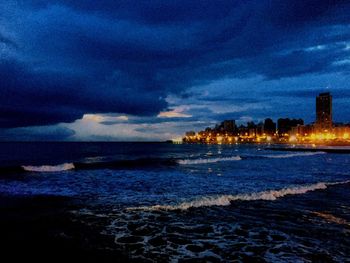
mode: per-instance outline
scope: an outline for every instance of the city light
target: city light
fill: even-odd
[[[296,142],[297,140],[296,136],[293,135],[289,137],[289,142]]]
[[[218,137],[217,135],[217,141],[218,143],[222,143],[223,139],[223,137],[219,135]]]
[[[258,143],[256,144],[270,143],[303,144],[317,145],[324,144],[334,145],[341,144],[350,145],[350,125],[339,124],[335,125],[332,122],[332,96],[328,93],[321,93],[317,98],[318,103],[316,106],[316,121],[311,124],[305,125],[303,119],[296,119],[282,118],[278,119],[277,124],[268,118],[263,122],[256,124],[252,122],[248,123],[247,126],[241,125],[237,127],[234,120],[226,120],[214,128],[207,128],[203,131],[197,133],[193,131],[187,132],[182,141],[188,143],[225,144],[240,143]]]

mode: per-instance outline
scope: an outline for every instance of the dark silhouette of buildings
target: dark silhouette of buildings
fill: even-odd
[[[234,132],[236,127],[235,122],[235,120],[226,120],[222,122],[222,124],[224,131],[229,132]]]
[[[329,92],[325,93],[320,93],[316,98],[316,129],[320,131],[326,130],[330,130],[332,127],[332,97]]]
[[[263,129],[264,133],[271,136],[275,134],[276,132],[276,122],[275,124],[271,118],[267,118],[267,120],[266,118],[264,122]]]
[[[277,120],[278,126],[278,132],[279,136],[283,136],[285,134],[289,134],[293,127],[297,127],[299,125],[304,125],[304,121],[301,119],[293,119],[285,118],[281,118]]]
[[[186,131],[186,136],[191,137],[191,136],[195,136],[196,134],[196,132],[194,131],[188,131],[187,133]]]
[[[235,120],[225,120],[219,124],[217,124],[213,130],[214,132],[218,132],[231,133],[235,132],[236,128]]]
[[[279,118],[277,122],[277,130],[276,125],[271,118],[267,118],[262,122],[256,123],[250,121],[243,125],[236,126],[235,120],[226,120],[216,125],[213,129],[209,127],[197,134],[193,131],[187,132],[183,142],[190,143],[222,144],[243,143],[284,143],[293,144],[297,143],[304,144],[329,144],[350,145],[350,124],[336,123],[332,122],[332,95],[328,92],[319,94],[316,99],[316,122],[311,124],[305,125],[302,119]]]

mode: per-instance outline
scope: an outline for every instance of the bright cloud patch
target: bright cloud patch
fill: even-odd
[[[201,5],[193,1],[105,1],[67,0],[27,1],[1,0],[0,5],[0,138],[28,137],[43,138],[82,139],[91,140],[102,138],[124,139],[137,138],[161,139],[167,136],[179,135],[186,130],[199,130],[226,119],[245,120],[247,115],[257,122],[265,118],[292,117],[302,118],[307,122],[314,121],[314,95],[328,87],[334,96],[334,120],[347,122],[350,111],[345,95],[349,93],[350,51],[350,1],[307,1],[286,0],[282,1],[201,1]],[[73,130],[55,129],[61,124]]]
[[[160,112],[157,117],[162,118],[188,118],[193,116],[191,115],[180,112],[176,110],[170,110],[172,111],[168,111]]]
[[[124,115],[115,116],[96,114],[84,114],[82,120],[82,121],[93,122],[101,123],[104,122],[119,122],[128,121],[128,116]]]

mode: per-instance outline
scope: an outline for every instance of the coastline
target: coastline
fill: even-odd
[[[289,143],[279,142],[251,142],[229,143],[212,143],[192,142],[184,142],[184,144],[193,145],[199,144],[200,145],[246,145],[265,146],[269,146],[265,148],[272,149],[277,146],[281,149],[286,149],[295,148],[308,150],[309,149],[332,149],[329,147],[339,147],[336,149],[350,149],[350,143],[346,143],[342,142],[337,143],[331,142],[333,143],[293,143],[287,142]],[[349,148],[344,148],[347,147]]]

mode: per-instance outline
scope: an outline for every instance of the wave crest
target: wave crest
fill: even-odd
[[[129,208],[129,210],[144,210],[149,211],[166,210],[170,211],[177,210],[187,210],[191,208],[207,207],[214,206],[226,206],[230,205],[234,201],[248,201],[263,200],[272,201],[287,195],[295,195],[304,194],[311,191],[326,189],[329,185],[334,185],[350,183],[350,180],[340,182],[321,182],[309,185],[292,187],[288,188],[284,188],[279,190],[271,190],[253,193],[247,194],[229,195],[213,196],[203,197],[190,201],[181,203],[177,205],[159,205]]]
[[[72,163],[63,163],[65,164],[53,165],[34,166],[22,166],[22,167],[25,171],[34,172],[56,172],[70,170],[75,168],[74,164]]]
[[[177,162],[182,165],[200,164],[214,163],[219,162],[234,161],[238,161],[243,159],[239,156],[233,156],[231,157],[211,158],[207,159],[201,159],[203,158],[195,159],[186,159],[178,160]]]
[[[315,155],[326,154],[326,152],[321,152],[321,151],[319,152],[302,152],[294,153],[282,154],[278,154],[262,155],[262,157],[269,158],[289,158],[296,157],[311,156]]]

